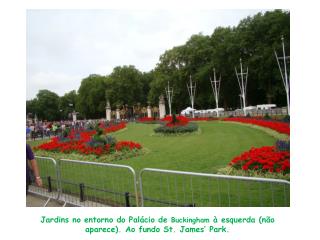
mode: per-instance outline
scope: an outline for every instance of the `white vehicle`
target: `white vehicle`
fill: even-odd
[[[276,108],[276,104],[260,104],[262,105],[257,105],[257,109],[260,110],[268,110],[274,108]]]
[[[195,114],[199,114],[202,115],[208,113],[207,110],[197,110],[196,109]]]
[[[245,110],[250,111],[251,110],[255,110],[258,108],[255,106],[249,106],[245,107]]]
[[[192,113],[194,111],[195,111],[197,110],[190,107],[187,107],[187,108],[181,111],[181,115],[188,115]]]
[[[213,109],[208,109],[206,110],[208,114],[209,113],[214,113],[215,111],[215,113],[219,112],[223,112],[224,110],[224,108],[217,108]]]

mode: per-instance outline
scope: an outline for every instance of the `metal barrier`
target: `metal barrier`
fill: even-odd
[[[50,199],[54,199],[58,200],[60,196],[61,189],[59,175],[59,170],[57,167],[57,163],[55,159],[54,158],[46,157],[34,156],[37,161],[40,172],[40,176],[41,176],[43,182],[43,186],[39,187],[35,185],[34,181],[31,182],[33,182],[31,186],[29,188],[29,192],[46,197],[47,197],[49,201]]]
[[[67,203],[79,206],[139,206],[138,199],[136,175],[134,170],[129,166],[105,163],[89,162],[65,159],[61,159],[59,162],[59,166],[61,177],[61,199]],[[130,201],[132,199],[135,201]]]
[[[199,207],[206,206],[210,207],[215,206],[247,206],[251,207],[258,206],[290,206],[290,182],[284,180],[261,178],[222,175],[202,173],[167,170],[149,168],[145,168],[140,171],[139,177],[141,206],[164,206],[175,206],[179,207],[186,206]],[[67,205],[96,207],[111,206],[139,206],[139,198],[137,188],[137,179],[134,169],[129,166],[105,163],[88,162],[76,160],[63,159],[56,161],[52,158],[35,156],[39,166],[41,176],[43,180],[43,187],[38,187],[33,184],[30,188],[30,192],[49,198],[45,206],[52,199],[64,202],[64,206]],[[147,178],[147,181],[142,179]]]
[[[261,178],[223,175],[188,172],[145,168],[140,171],[139,177],[141,206],[156,206],[189,206],[206,207],[227,206],[231,207],[238,206],[249,206],[247,207],[261,206],[265,207],[270,206],[290,206],[290,182],[284,180]],[[142,175],[146,175],[149,174],[147,181],[142,179]]]

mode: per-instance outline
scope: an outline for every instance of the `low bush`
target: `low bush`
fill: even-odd
[[[190,121],[187,125],[181,126],[171,126],[163,125],[159,127],[154,129],[155,133],[172,134],[189,133],[193,132],[198,130],[198,125],[195,123],[190,123]]]
[[[90,141],[86,143],[87,146],[94,147],[105,146],[103,145],[109,144],[110,146],[114,146],[117,142],[115,138],[109,135],[94,135]]]
[[[272,119],[268,113],[266,113],[263,118],[265,120],[272,120]]]

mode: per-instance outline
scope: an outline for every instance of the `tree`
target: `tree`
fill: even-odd
[[[36,99],[37,105],[37,116],[39,119],[51,121],[58,120],[59,118],[59,96],[55,93],[48,90],[39,90],[38,94],[37,95],[37,101]]]
[[[26,113],[29,117],[33,117],[34,118],[37,113],[38,116],[39,109],[38,105],[38,101],[35,97],[34,99],[28,100],[26,102]]]
[[[147,99],[147,95],[145,93],[148,89],[147,85],[149,80],[149,75],[144,75],[138,70],[134,66],[130,65],[131,66],[124,66],[120,67],[120,66],[114,68],[112,73],[106,78],[106,95],[110,102],[113,107],[116,107],[116,105],[122,105],[126,104],[132,107],[134,104],[141,103],[145,104]]]
[[[105,96],[106,82],[106,77],[98,75],[91,75],[81,81],[81,84],[78,90],[78,94],[76,102],[76,109],[86,118],[90,118],[94,119],[98,118],[105,117],[105,112],[106,100]]]
[[[269,12],[256,14],[255,16],[246,18],[241,21],[237,27],[219,27],[215,29],[211,36],[205,36],[201,34],[193,35],[184,45],[178,46],[164,52],[160,57],[159,62],[153,72],[153,79],[150,85],[149,100],[155,103],[161,93],[162,95],[168,80],[174,89],[173,107],[180,111],[183,108],[190,105],[186,87],[186,83],[191,75],[193,80],[197,82],[195,101],[196,108],[204,109],[213,107],[213,96],[209,80],[213,73],[213,68],[215,68],[217,73],[222,76],[221,91],[221,102],[223,102],[224,108],[235,108],[240,107],[239,96],[240,91],[235,74],[234,67],[239,65],[239,59],[241,58],[244,65],[249,67],[249,73],[247,91],[247,100],[249,105],[254,105],[268,102],[272,102],[278,105],[284,105],[286,100],[278,68],[274,56],[273,49],[280,48],[281,40],[280,42],[281,34],[285,36],[287,50],[285,51],[289,54],[290,44],[289,34],[290,32],[290,16],[289,12],[278,10]]]
[[[248,94],[250,97],[252,105],[268,102],[269,103],[276,103],[280,105],[286,104],[285,92],[283,91],[282,82],[274,55],[274,49],[281,49],[281,35],[285,36],[286,51],[289,55],[290,43],[290,13],[279,10],[265,12],[265,14],[259,13],[252,17],[248,17],[240,22],[237,28],[237,35],[243,54],[247,56],[249,68],[250,84],[248,84]]]
[[[70,113],[76,109],[77,109],[76,103],[77,101],[77,95],[75,90],[73,90],[65,94],[63,95],[65,96],[60,97],[59,106],[59,111],[61,115],[61,119],[68,119]]]

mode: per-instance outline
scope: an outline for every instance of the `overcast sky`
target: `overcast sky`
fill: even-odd
[[[175,46],[184,44],[192,34],[202,33],[210,36],[217,26],[235,26],[245,17],[253,15],[263,10],[239,10],[181,11],[170,11],[160,10],[156,11],[110,10],[27,10],[27,100],[34,98],[40,89],[47,89],[56,93],[61,96],[67,92],[78,89],[82,79],[91,74],[97,74],[106,75],[111,73],[114,66],[133,65],[141,71],[149,71],[154,68],[161,54]]]

